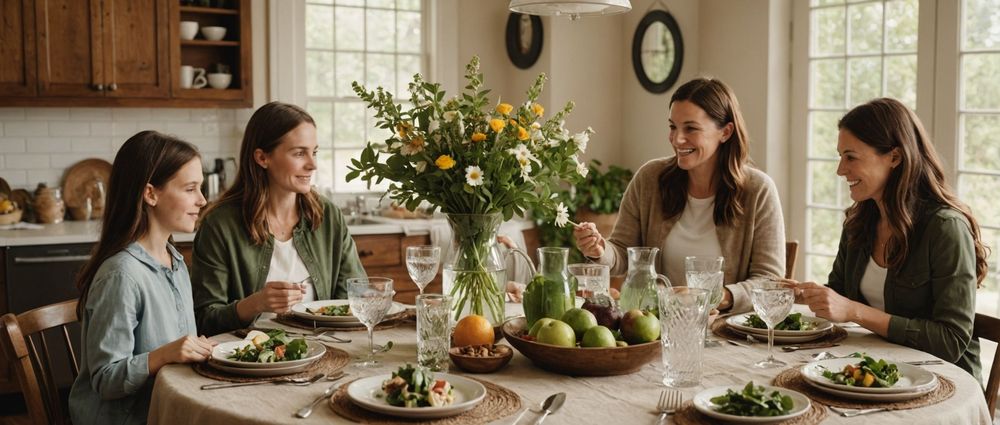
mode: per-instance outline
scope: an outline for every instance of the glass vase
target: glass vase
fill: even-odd
[[[497,233],[503,220],[502,214],[447,214],[447,220],[452,232],[451,248],[443,264],[443,292],[452,296],[452,316],[455,321],[470,314],[481,315],[495,326],[501,325],[504,318],[504,287],[506,283],[505,259],[498,248]]]

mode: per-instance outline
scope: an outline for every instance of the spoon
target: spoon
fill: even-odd
[[[338,384],[334,384],[329,387],[319,396],[310,403],[299,410],[294,415],[299,418],[306,418],[311,415],[312,412],[315,405],[322,400],[330,397],[338,386]],[[331,376],[328,380],[336,380],[341,378],[347,374],[342,372],[335,377]]]
[[[279,378],[267,380],[249,382],[227,383],[207,384],[200,387],[202,390],[206,390],[238,387],[265,384],[281,384],[308,385],[326,377],[326,373],[320,373],[311,377],[305,378]]]
[[[839,356],[831,352],[825,351],[821,351],[823,352],[816,353],[812,355],[813,361],[818,361],[831,359],[835,359],[857,357],[854,353],[842,356]]]
[[[548,397],[545,401],[542,407],[543,411],[542,415],[535,423],[535,425],[541,425],[544,420],[551,414],[558,410],[562,406],[565,401],[566,394],[561,392]]]
[[[544,400],[533,406],[530,406],[521,412],[510,425],[514,425],[518,423],[522,418],[526,412],[531,411],[531,412],[540,414],[543,413],[543,406],[545,402],[549,398],[556,396],[556,394],[552,394]]]
[[[393,346],[393,341],[389,340],[384,346],[375,345],[375,353],[380,353],[389,351]]]

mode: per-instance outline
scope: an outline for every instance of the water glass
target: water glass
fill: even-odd
[[[720,256],[687,256],[685,259],[685,271],[686,285],[690,287],[701,288],[710,291],[709,310],[714,309],[721,303],[723,296],[723,273],[722,269],[724,258]],[[706,346],[713,346],[720,345],[719,341],[710,340],[707,324],[704,335]]]
[[[369,352],[367,357],[359,362],[359,367],[376,367],[380,364],[375,360],[375,354],[373,340],[373,334],[374,326],[381,322],[392,305],[393,289],[393,279],[381,277],[369,277],[367,278],[349,278],[347,282],[349,303],[353,315],[368,329],[369,343]]]
[[[567,266],[569,273],[577,279],[577,288],[583,292],[583,296],[588,299],[610,299],[610,280],[609,267],[605,265],[584,263],[572,264]]]
[[[450,322],[451,297],[443,294],[422,294],[417,296],[415,301],[417,321],[417,364],[433,371],[442,372],[447,372],[449,368],[449,355],[451,327]]]
[[[772,368],[784,366],[785,362],[775,359],[772,354],[774,334],[774,327],[786,318],[794,303],[794,290],[782,286],[774,281],[765,281],[756,284],[751,291],[751,298],[755,312],[768,327],[768,358],[752,365],[757,368]]]
[[[669,387],[691,387],[699,384],[702,364],[702,353],[704,345],[703,330],[708,317],[710,292],[706,289],[677,286],[677,287],[658,287],[658,298],[661,330],[662,360],[664,368],[663,383]]]
[[[433,246],[412,246],[407,248],[406,253],[406,263],[408,274],[418,288],[421,295],[424,289],[434,278],[438,271],[440,263],[441,248]]]

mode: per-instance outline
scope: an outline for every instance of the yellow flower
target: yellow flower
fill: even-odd
[[[533,103],[535,104],[532,104],[531,108],[534,114],[538,117],[542,117],[544,114],[544,107],[537,103]]]
[[[511,126],[517,126],[518,124],[518,122],[514,119],[509,119],[509,122]]]
[[[518,126],[518,133],[517,138],[522,141],[527,140],[529,137],[529,132],[523,127]]]
[[[509,104],[503,103],[501,103],[496,107],[496,111],[501,114],[503,115],[507,115],[513,110],[513,106]]]
[[[489,125],[494,132],[498,133],[504,128],[506,124],[503,120],[499,119],[492,119],[489,121]]]
[[[448,155],[440,155],[435,161],[435,165],[439,168],[443,170],[447,170],[455,166],[456,162]]]
[[[412,124],[406,121],[397,124],[396,130],[400,138],[405,138],[413,128]]]
[[[474,142],[480,142],[485,140],[487,136],[483,133],[479,132],[474,132],[470,139]]]

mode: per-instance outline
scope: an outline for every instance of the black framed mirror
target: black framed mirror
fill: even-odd
[[[539,59],[542,48],[543,40],[543,29],[541,19],[537,16],[511,12],[508,18],[505,33],[507,54],[514,65],[522,69],[528,69]]]
[[[675,19],[669,12],[661,10],[652,10],[645,15],[640,22],[635,32],[632,44],[632,61],[634,70],[640,83],[647,91],[658,94],[666,92],[675,84],[679,76],[683,62],[683,43],[679,27]]]

